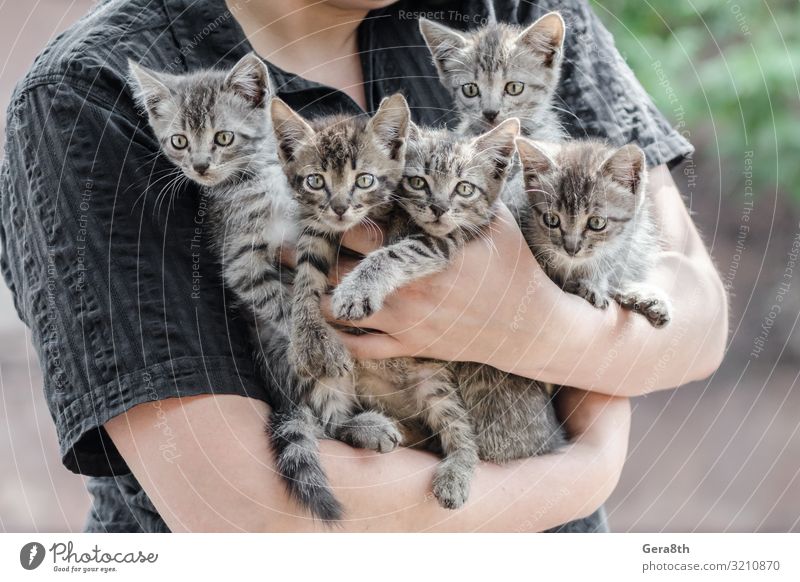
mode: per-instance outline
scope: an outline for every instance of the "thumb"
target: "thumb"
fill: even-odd
[[[356,335],[349,333],[339,331],[338,336],[350,352],[354,358],[360,360],[383,359],[402,357],[407,355],[404,350],[404,346],[397,340],[389,335],[377,332],[366,332],[361,335]]]

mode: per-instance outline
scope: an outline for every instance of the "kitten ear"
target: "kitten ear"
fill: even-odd
[[[434,63],[440,76],[444,76],[447,71],[447,62],[454,58],[456,52],[466,47],[467,43],[467,39],[462,35],[454,30],[425,18],[419,18],[419,29],[433,57]]]
[[[153,118],[159,118],[159,104],[170,97],[171,93],[164,81],[162,75],[130,60],[128,61],[129,75],[129,82],[134,89],[134,96],[137,103]]]
[[[548,196],[547,189],[542,189],[542,178],[556,168],[556,163],[548,150],[552,150],[555,144],[545,144],[541,142],[536,142],[519,136],[516,140],[517,151],[522,165],[524,189],[527,197],[534,203],[541,195]]]
[[[510,166],[515,150],[515,138],[519,136],[520,124],[518,118],[509,118],[491,130],[475,138],[472,144],[478,155],[489,156],[494,168],[493,178],[499,180],[504,179]]]
[[[520,33],[517,41],[536,53],[542,55],[545,66],[550,67],[560,62],[565,34],[565,23],[559,12],[550,12],[540,18]]]
[[[410,113],[408,105],[402,94],[397,93],[389,97],[383,99],[377,111],[367,124],[367,131],[371,134],[378,147],[388,155],[391,160],[400,160],[404,158],[410,123]]]
[[[646,181],[646,158],[644,153],[637,145],[629,144],[616,151],[604,161],[601,167],[601,173],[624,187],[633,194],[637,195],[643,192]]]
[[[285,163],[292,161],[297,150],[300,145],[314,136],[314,130],[306,121],[283,101],[277,97],[272,99],[270,106],[270,113],[274,131],[278,144],[278,149],[281,160]]]
[[[419,126],[412,121],[410,121],[409,126],[409,132],[408,137],[409,141],[414,141],[420,139],[421,133]]]
[[[517,149],[526,179],[530,173],[534,176],[547,173],[555,168],[555,163],[548,153],[537,143],[527,138],[519,137],[516,140]]]
[[[228,74],[225,80],[225,85],[253,106],[259,108],[265,107],[268,97],[273,93],[270,85],[268,69],[265,64],[254,52],[250,52],[237,62]]]

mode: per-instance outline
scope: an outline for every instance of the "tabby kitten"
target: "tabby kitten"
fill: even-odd
[[[530,204],[522,229],[528,243],[547,274],[566,291],[576,294],[599,308],[606,308],[613,299],[622,306],[642,313],[655,328],[669,324],[671,309],[669,299],[663,291],[645,282],[659,249],[659,245],[650,200],[646,195],[646,159],[643,151],[632,143],[616,150],[601,141],[583,140],[556,145],[538,144],[521,137],[516,141]]]
[[[476,135],[512,117],[521,120],[521,135],[549,141],[558,141],[564,136],[552,103],[559,79],[563,54],[562,50],[565,32],[564,20],[557,12],[550,12],[526,28],[495,22],[471,32],[459,32],[426,19],[420,18],[420,30],[430,50],[442,84],[450,91],[461,119],[457,132]]]
[[[446,269],[454,255],[468,242],[478,236],[491,220],[514,153],[514,139],[518,134],[518,121],[513,119],[476,138],[459,137],[445,131],[413,128],[406,157],[405,175],[398,194],[399,206],[389,225],[388,245],[371,253],[335,289],[332,301],[334,315],[346,320],[360,320],[381,308],[387,295],[409,282]],[[437,467],[433,482],[433,493],[443,507],[453,509],[462,506],[468,498],[471,480],[478,458],[478,447],[469,415],[458,392],[451,367],[444,362],[398,357],[392,360],[359,362],[356,368],[356,389],[362,403],[380,410],[409,426],[421,426],[423,430],[436,435],[444,458]]]
[[[277,254],[282,242],[295,239],[294,202],[279,163],[266,106],[272,92],[265,64],[254,53],[244,56],[229,72],[210,69],[179,75],[155,72],[133,62],[129,63],[131,81],[137,101],[147,114],[150,125],[159,141],[163,153],[185,176],[204,187],[214,224],[213,243],[221,257],[223,280],[236,297],[240,307],[251,314],[255,328],[259,330],[270,328],[288,303],[277,264]]]
[[[319,515],[333,518],[341,513],[340,506],[328,488],[317,453],[317,439],[310,412],[294,402],[303,384],[287,361],[288,331],[286,323],[288,294],[281,280],[277,259],[279,248],[285,242],[292,244],[297,238],[296,203],[278,158],[277,144],[266,106],[271,93],[266,65],[253,53],[244,57],[228,72],[207,70],[181,75],[157,73],[134,63],[130,63],[131,77],[137,100],[143,108],[167,158],[188,177],[204,187],[214,228],[211,241],[221,255],[223,279],[244,311],[249,314],[264,374],[276,388],[272,394],[273,427],[313,427],[302,434],[308,437],[292,441],[303,460],[293,472],[280,465],[280,459],[291,459],[291,454],[280,456],[288,442],[274,437],[278,450],[279,470],[296,478],[287,480],[290,492],[304,505],[314,504]]]
[[[384,452],[392,451],[402,439],[395,421],[374,410],[366,410],[359,406],[354,384],[352,359],[321,312],[320,298],[327,291],[329,270],[335,262],[343,233],[362,222],[385,217],[390,208],[394,192],[402,177],[410,118],[406,100],[398,94],[383,100],[373,118],[332,116],[307,122],[280,99],[273,99],[271,113],[283,168],[297,200],[300,232],[297,242],[297,261],[292,302],[289,359],[301,381],[287,386],[288,392],[272,418],[273,440],[277,453],[278,467],[294,497],[315,516],[329,522],[341,518],[342,509],[332,494],[320,463],[317,442],[320,437],[328,435],[358,447]]]
[[[511,119],[475,139],[460,138],[447,132],[425,129],[413,130],[406,159],[406,173],[398,199],[403,211],[394,216],[389,229],[389,245],[371,253],[334,289],[333,314],[343,319],[360,319],[381,308],[386,297],[396,289],[416,279],[446,269],[456,251],[481,234],[493,218],[514,152],[513,139],[518,131],[518,121]],[[499,462],[550,452],[564,443],[547,391],[534,381],[508,375],[490,367],[469,363],[448,363],[402,357],[384,362],[361,362],[357,368],[359,397],[408,425],[422,417],[423,428],[436,434],[445,457],[436,472],[433,491],[442,506],[457,508],[467,500],[471,476],[478,458]],[[420,410],[412,409],[418,401]]]

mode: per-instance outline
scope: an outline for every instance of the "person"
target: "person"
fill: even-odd
[[[297,0],[112,0],[102,3],[45,49],[14,93],[10,108],[0,207],[3,273],[39,353],[47,396],[67,469],[87,476],[93,502],[86,531],[313,531],[322,528],[291,503],[276,472],[264,432],[270,392],[259,378],[244,321],[229,306],[213,251],[206,245],[209,226],[202,191],[187,183],[178,191],[163,178],[170,171],[125,82],[128,58],[154,69],[180,73],[204,67],[229,66],[253,49],[266,60],[278,95],[303,115],[373,112],[382,97],[402,90],[418,123],[453,123],[452,103],[438,79],[416,24],[421,14],[462,29],[480,25],[488,14],[483,1]],[[628,397],[708,377],[721,362],[727,331],[727,307],[722,285],[667,168],[691,154],[692,148],[661,116],[614,48],[613,40],[583,0],[524,2],[495,1],[497,18],[525,25],[553,8],[562,12],[568,27],[564,72],[558,95],[563,122],[572,136],[600,136],[619,146],[632,140],[644,149],[651,167],[649,188],[667,244],[652,278],[674,298],[674,322],[664,330],[653,330],[644,319],[613,306],[603,311],[562,292],[543,275],[512,220],[499,220],[492,231],[493,249],[479,242],[470,245],[451,270],[403,289],[363,324],[383,333],[346,337],[350,349],[359,357],[379,358],[408,355],[480,362],[508,372],[578,388],[564,390],[557,403],[572,440],[562,452],[499,466],[484,463],[478,470],[469,503],[460,511],[442,510],[428,493],[436,458],[430,453],[403,448],[383,456],[327,440],[321,443],[326,469],[348,516],[341,528],[354,531],[541,531],[597,511],[613,491],[625,460],[630,418]],[[380,234],[358,229],[346,237],[346,247],[363,254],[380,245]],[[332,282],[354,265],[352,257],[340,261]]]

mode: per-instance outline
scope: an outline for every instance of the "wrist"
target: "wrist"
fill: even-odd
[[[507,350],[498,350],[498,355],[501,360],[500,368],[510,373],[557,384],[591,388],[595,386],[595,373],[604,347],[614,340],[619,323],[620,311],[616,304],[612,303],[605,309],[597,309],[580,297],[564,292],[549,279],[539,285],[535,298],[535,304],[523,321],[517,320],[518,325],[512,325],[510,334],[506,341]]]
[[[564,330],[572,323],[569,317],[565,317],[563,300],[565,295],[536,264],[535,268],[529,270],[530,275],[526,279],[524,288],[516,294],[517,299],[513,304],[510,320],[501,348],[496,350],[496,362],[491,365],[508,372],[530,378],[543,379],[542,374],[552,370],[554,365],[553,349],[563,350],[572,339]]]

